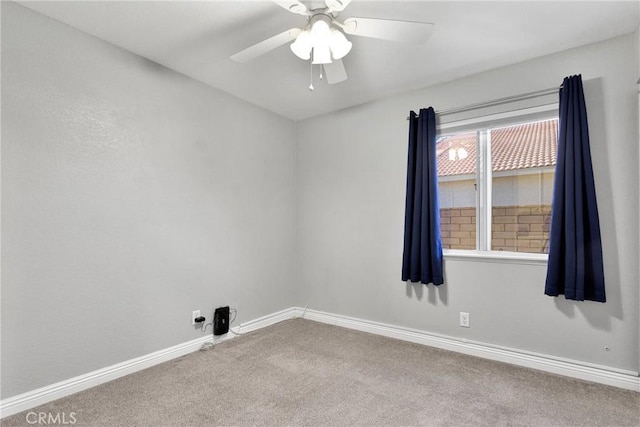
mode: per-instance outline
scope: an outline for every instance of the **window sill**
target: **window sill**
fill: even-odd
[[[538,265],[547,265],[548,255],[546,254],[519,253],[513,252],[487,251],[461,250],[443,249],[443,255],[445,259],[450,259],[471,261],[515,264]]]

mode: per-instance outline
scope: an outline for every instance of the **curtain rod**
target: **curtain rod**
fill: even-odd
[[[557,92],[563,86],[561,85],[558,87],[550,88],[506,97],[484,102],[472,104],[460,107],[453,108],[440,111],[436,111],[436,114],[443,115],[458,113],[486,107],[501,105],[506,103],[552,94]],[[410,116],[405,119],[409,120]]]

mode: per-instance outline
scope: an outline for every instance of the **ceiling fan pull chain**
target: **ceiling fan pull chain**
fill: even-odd
[[[310,62],[310,81],[309,90],[312,91],[314,90],[313,81],[313,65],[311,61]]]

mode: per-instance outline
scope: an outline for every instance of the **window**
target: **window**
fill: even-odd
[[[548,249],[552,193],[556,156],[558,124],[557,113],[553,113],[550,118],[519,123],[513,121],[491,126],[480,125],[471,132],[467,123],[464,131],[448,133],[441,129],[436,146],[438,173],[442,240],[444,249],[472,250],[546,254]]]

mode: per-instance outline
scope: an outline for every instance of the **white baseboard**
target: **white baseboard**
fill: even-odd
[[[245,333],[260,329],[282,321],[297,317],[411,342],[539,370],[640,392],[640,379],[637,372],[626,371],[533,353],[475,342],[464,341],[451,337],[433,334],[423,331],[297,307],[292,307],[242,324],[231,331]],[[107,382],[199,350],[202,344],[211,341],[211,334],[181,344],[47,386],[0,401],[0,419]],[[215,341],[218,342],[233,338],[232,333]]]
[[[47,386],[15,396],[0,401],[0,418],[4,418],[49,402],[113,380],[199,350],[203,343],[212,341],[212,334],[208,335],[139,357]],[[234,331],[243,333],[255,330],[295,317],[295,308],[289,308],[245,323],[231,329]],[[233,332],[215,340],[218,342],[234,338]]]
[[[465,354],[535,369],[565,376],[640,392],[640,378],[637,372],[627,371],[540,354],[464,340],[457,339],[452,337],[428,333],[424,331],[401,327],[360,319],[308,309],[295,308],[295,317],[302,316],[306,319],[356,330],[439,348]]]

